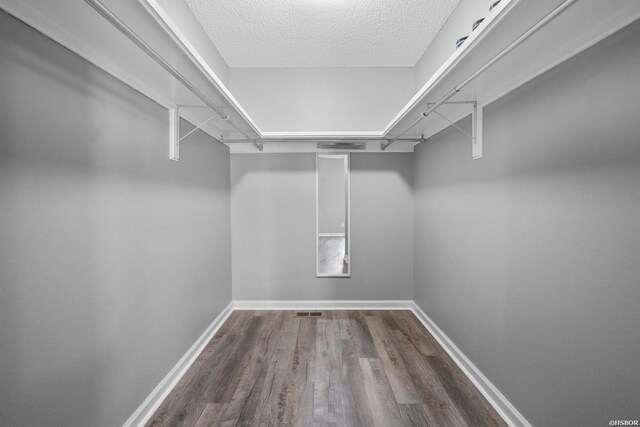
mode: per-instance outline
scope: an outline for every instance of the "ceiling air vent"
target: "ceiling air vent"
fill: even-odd
[[[320,142],[316,144],[318,149],[331,150],[366,150],[366,143],[340,142]]]

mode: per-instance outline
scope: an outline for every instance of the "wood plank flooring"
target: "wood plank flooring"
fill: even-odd
[[[457,426],[502,426],[506,425],[410,311],[340,311],[324,311],[323,318],[298,318],[293,311],[234,311],[147,424],[153,426]]]

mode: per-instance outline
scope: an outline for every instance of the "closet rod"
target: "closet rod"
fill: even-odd
[[[421,113],[419,117],[412,122],[396,136],[389,138],[389,142],[381,146],[383,151],[408,132],[417,124],[432,113],[439,107],[459,92],[466,86],[514,49],[561,14],[579,0],[565,0],[562,4],[548,14],[507,46],[473,73],[425,111]]]
[[[253,138],[236,125],[231,119],[221,108],[217,106],[203,93],[196,87],[183,75],[168,62],[121,20],[102,3],[98,0],[83,0],[91,7],[142,50],[151,58],[188,89],[219,116],[223,120],[227,122],[246,138],[250,140],[260,149],[259,145],[255,142],[257,138]],[[215,138],[219,142],[223,142],[219,139]]]

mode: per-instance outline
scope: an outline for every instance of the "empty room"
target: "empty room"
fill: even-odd
[[[640,0],[0,0],[0,427],[277,426],[512,426],[639,426],[640,414]]]

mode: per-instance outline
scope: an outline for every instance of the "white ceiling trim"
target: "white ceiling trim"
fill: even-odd
[[[360,131],[309,131],[299,132],[277,131],[263,132],[219,78],[182,31],[177,26],[156,0],[140,0],[147,3],[156,13],[158,18],[165,22],[168,28],[201,67],[228,100],[251,126],[260,138],[270,139],[320,138],[341,137],[354,138],[361,137],[365,138],[370,137],[384,138],[422,101],[429,92],[447,72],[451,68],[464,57],[468,49],[484,36],[484,29],[503,18],[507,14],[502,12],[509,9],[521,0],[502,0],[487,17],[477,29],[473,32],[462,46],[456,50],[423,86],[417,92],[398,113],[383,129],[375,131],[366,130]]]
[[[506,15],[501,12],[508,7],[512,7],[521,0],[502,0],[491,12],[478,27],[477,29],[470,34],[461,47],[456,49],[454,52],[417,92],[388,124],[381,132],[384,136],[388,133],[414,108],[422,101],[429,91],[446,73],[451,68],[463,57],[469,46],[473,45],[475,41],[481,39],[486,32],[482,30]]]
[[[210,78],[225,97],[243,117],[260,137],[269,138],[323,137],[378,137],[383,136],[384,131],[318,131],[296,132],[279,131],[273,132],[265,132],[261,131],[258,125],[251,117],[220,79],[215,72],[208,64],[182,31],[179,28],[160,4],[155,0],[144,0],[167,26],[173,34],[201,67]]]
[[[316,131],[294,132],[288,132],[285,131],[281,132],[262,132],[262,136],[266,138],[282,138],[286,139],[289,138],[293,139],[303,137],[351,137],[355,138],[360,137],[379,137],[383,136],[382,131]]]
[[[424,98],[428,90],[439,77],[440,72],[450,67],[462,54],[467,46],[482,33],[481,29],[488,25],[492,18],[501,14],[496,13],[484,22],[479,30],[474,32],[463,46],[456,51],[434,75],[412,98],[402,109],[382,130],[374,131],[312,131],[298,132],[278,131],[262,132],[257,124],[246,111],[223,83],[182,31],[178,27],[168,14],[156,0],[141,0],[148,4],[157,15],[158,19],[162,20],[173,34],[201,67],[227,99],[251,126],[260,137],[276,139],[320,137],[385,137],[394,126],[398,123],[410,112],[412,108]],[[497,13],[512,0],[503,0],[496,10]]]
[[[153,9],[161,20],[166,24],[183,46],[203,69],[208,76],[217,88],[223,95],[229,103],[231,103],[238,112],[250,125],[256,134],[263,135],[256,123],[244,109],[197,50],[166,12],[156,0],[145,0],[148,5]]]
[[[143,0],[156,14],[158,19],[162,20],[170,30],[192,57],[199,65],[225,97],[252,127],[258,136],[266,138],[280,138],[321,137],[383,137],[391,123],[383,130],[375,131],[315,131],[295,132],[279,131],[265,132],[261,131],[258,125],[251,117],[220,79],[215,72],[207,63],[188,38],[179,28],[160,4],[155,0]],[[405,114],[409,109],[409,103],[404,108]],[[411,99],[414,100],[418,94]]]

